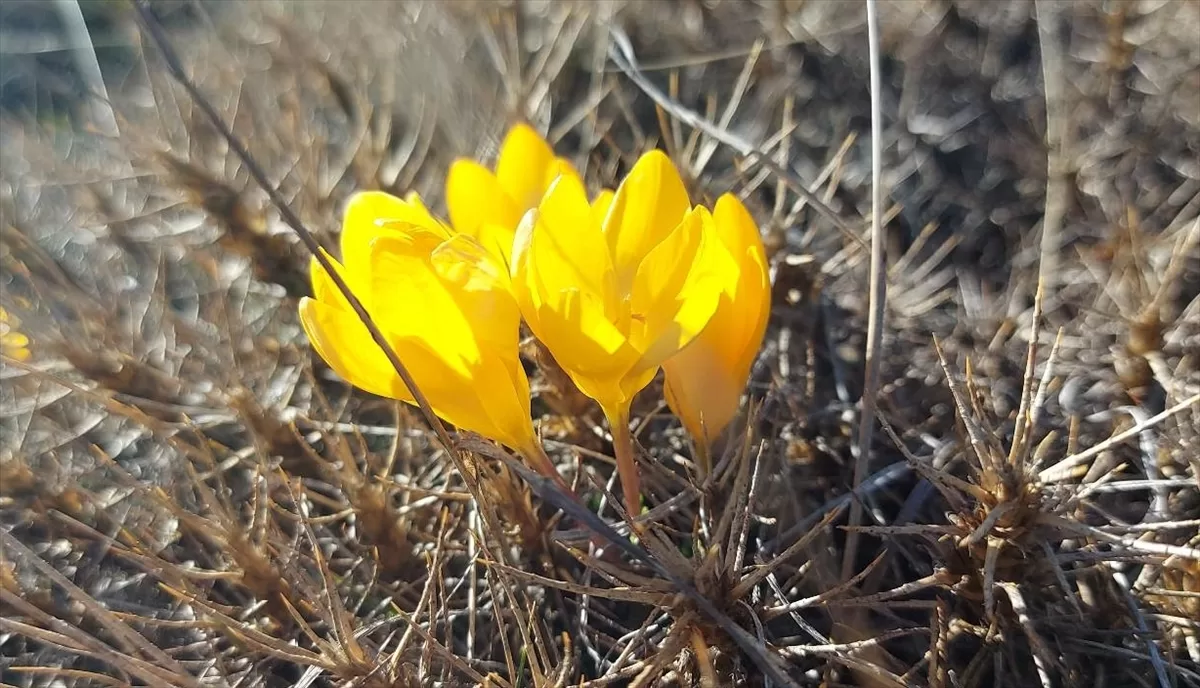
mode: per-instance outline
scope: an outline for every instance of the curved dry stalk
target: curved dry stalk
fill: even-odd
[[[882,94],[877,0],[866,0],[870,65],[872,210],[871,214],[869,298],[865,371],[858,426],[855,437],[855,461],[852,486],[857,487],[865,477],[870,457],[870,446],[874,432],[876,396],[879,385],[884,321],[887,298],[887,276],[882,214],[884,198],[882,183]],[[851,530],[848,534],[842,562],[841,576],[844,581],[851,577],[858,551],[858,531]],[[850,503],[849,526],[853,528],[861,524],[862,502],[856,499]]]

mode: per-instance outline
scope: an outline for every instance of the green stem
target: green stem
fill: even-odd
[[[629,415],[628,408],[622,408],[615,414],[607,414],[612,434],[617,470],[622,486],[626,510],[630,521],[640,514],[641,499],[639,470],[635,458],[633,440],[629,427]]]

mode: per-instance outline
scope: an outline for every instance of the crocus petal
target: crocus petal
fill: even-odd
[[[749,213],[735,197],[727,194],[717,201],[713,217],[718,246],[712,246],[736,265],[731,280],[727,279],[716,310],[704,331],[686,347],[663,364],[666,381],[665,391],[669,406],[697,441],[708,444],[724,429],[736,414],[742,394],[764,335],[770,308],[770,287],[764,250],[758,229]]]
[[[384,353],[372,338],[366,327],[354,312],[306,297],[301,299],[299,306],[301,323],[313,347],[335,372],[349,383],[376,395],[412,402],[412,398]]]
[[[421,341],[418,346],[424,351],[424,361],[420,353],[410,354],[415,382],[426,396],[437,415],[455,426],[490,438],[515,449],[525,449],[536,441],[530,414],[528,381],[516,356],[502,356],[487,350],[477,366],[473,367],[467,377],[458,376],[454,370],[446,366],[442,351],[431,349],[427,342]]]
[[[399,337],[420,339],[432,350],[437,352],[449,368],[463,378],[469,377],[471,368],[479,364],[482,356],[475,334],[474,324],[468,321],[445,282],[434,269],[429,254],[422,254],[417,246],[401,238],[389,236],[373,240],[370,250],[370,291],[372,295],[371,315],[382,328]]]
[[[642,352],[642,358],[631,368],[635,372],[648,369],[656,369],[679,351],[690,344],[707,326],[717,308],[724,284],[730,279],[725,271],[734,267],[732,261],[724,262],[719,260],[720,254],[707,250],[710,242],[715,241],[711,227],[711,217],[704,208],[697,208],[690,217],[690,221],[680,226],[695,231],[698,224],[701,235],[700,244],[685,262],[690,267],[675,299],[659,299],[645,318],[647,325],[638,347]]]
[[[592,294],[605,313],[614,311],[616,300],[611,265],[606,244],[598,224],[593,222],[584,187],[578,178],[565,176],[557,179],[547,192],[536,212],[527,215],[514,242],[514,253],[525,253],[524,259],[536,265],[539,278],[545,294],[577,288]]]
[[[406,231],[412,227],[419,227],[437,237],[437,242],[449,238],[449,230],[432,216],[416,194],[410,194],[405,200],[380,191],[368,191],[354,194],[346,205],[340,242],[342,255],[342,263],[351,274],[367,268],[367,255],[371,241],[378,237]]]
[[[0,351],[6,356],[15,360],[24,362],[30,359],[32,355],[32,351],[28,348],[30,344],[30,339],[22,333],[10,330],[0,333]]]
[[[719,309],[730,311],[730,322],[720,324],[718,329],[741,335],[724,338],[728,360],[737,362],[737,369],[747,375],[761,345],[770,313],[770,291],[769,270],[761,235],[755,222],[743,204],[732,194],[724,194],[715,204],[713,216],[717,235],[738,265],[736,285],[732,293],[727,292],[732,303]]]
[[[456,368],[448,365],[441,352],[432,350],[424,341],[385,332],[385,337],[439,417],[457,427],[489,437],[514,448],[524,448],[535,438],[528,407],[529,389],[523,371],[508,370],[502,360],[488,360],[468,377],[461,376]],[[300,303],[301,320],[313,346],[338,374],[352,384],[371,393],[413,404],[415,400],[384,354],[354,314],[305,298]]]
[[[571,274],[576,271],[558,252],[559,245],[536,211],[531,211],[519,229],[513,268],[513,290],[522,313],[537,337],[558,357],[564,358],[558,362],[566,368],[581,366],[588,369],[612,369],[614,355],[627,345],[625,336],[613,326],[607,317],[601,295],[580,287],[586,283],[585,279],[571,280]]]
[[[530,206],[521,208],[524,211],[538,206],[545,193],[559,177],[570,177],[582,184],[582,180],[575,168],[568,160],[561,158],[556,158],[544,172],[542,178],[542,185],[538,193],[531,197],[533,202]]]
[[[521,220],[522,209],[517,206],[493,173],[477,163],[469,160],[457,160],[452,164],[447,178],[445,191],[448,214],[455,231],[472,236],[489,248],[498,242],[502,250],[502,262],[508,262],[511,251],[511,234]],[[484,239],[484,227],[501,229],[509,233],[507,240]],[[494,233],[496,229],[488,229]]]
[[[415,193],[403,200],[376,191],[357,195],[348,206],[342,238],[343,263],[323,253],[332,269],[351,288],[438,416],[463,429],[483,434],[516,449],[527,450],[536,440],[529,412],[529,385],[517,353],[520,316],[499,251],[490,252],[468,235],[455,235],[431,216]],[[314,297],[300,302],[301,319],[315,350],[347,381],[372,393],[414,403],[412,394],[324,268],[315,259],[311,268]]]
[[[458,425],[490,438],[506,446],[524,452],[538,445],[537,436],[532,423],[530,408],[530,388],[523,369],[516,374],[504,368],[491,369],[485,376],[497,371],[505,373],[506,377],[498,377],[496,383],[484,388],[490,390],[485,398],[481,400],[483,411],[487,414],[489,427],[471,428],[462,424]],[[486,383],[479,382],[481,388]]]
[[[310,279],[313,289],[313,298],[321,303],[331,305],[352,312],[352,308],[348,300],[321,264],[317,258],[313,257],[310,261]],[[365,272],[354,276],[349,275],[340,262],[335,259],[322,248],[320,251],[358,300],[366,306],[368,296],[366,280],[359,277],[365,277]]]
[[[655,150],[643,155],[617,189],[606,217],[603,229],[610,249],[619,288],[628,289],[643,257],[677,227],[690,206],[686,189],[672,162],[663,152]]]
[[[597,225],[603,227],[607,215],[611,207],[615,192],[609,189],[603,189],[591,203],[593,220]]]
[[[636,320],[643,325],[642,329],[651,332],[671,321],[678,303],[681,299],[683,286],[694,266],[704,235],[707,211],[701,207],[688,212],[681,222],[656,246],[642,260],[633,282],[630,297],[631,308]]]
[[[503,372],[488,388],[493,390],[488,396],[484,405],[494,428],[493,434],[479,432],[513,448],[524,451],[536,445],[537,439],[533,428],[530,407],[530,384],[518,356],[501,356],[486,373],[490,378],[495,371]]]
[[[474,336],[488,349],[511,356],[515,365],[517,360],[519,339],[520,312],[512,291],[511,280],[506,267],[500,264],[494,255],[473,239],[464,235],[457,235],[437,248],[431,255],[431,265],[444,284],[465,319],[473,328]]]
[[[662,361],[686,345],[705,328],[715,309],[723,284],[736,274],[736,265],[715,242],[711,216],[705,207],[697,207],[689,212],[675,230],[646,256],[635,277],[631,299],[633,312],[638,315],[643,326],[634,344],[645,352],[645,365],[658,367]]]
[[[625,338],[603,315],[595,304],[589,305],[590,296],[575,289],[557,294],[561,302],[541,307],[536,316],[537,328],[531,327],[581,392],[598,401],[605,409],[616,408],[626,398],[620,382],[638,354],[628,343]]]
[[[711,338],[703,334],[663,364],[665,383],[665,395],[669,406],[695,440],[708,444],[721,432],[737,413],[745,381],[732,371],[717,349],[711,345]]]
[[[511,128],[502,143],[496,166],[496,177],[500,186],[507,194],[520,212],[536,207],[551,180],[546,178],[555,162],[554,152],[547,142],[529,125],[521,123]],[[515,227],[519,218],[508,226]]]

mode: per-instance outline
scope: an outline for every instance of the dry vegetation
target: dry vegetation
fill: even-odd
[[[309,229],[334,247],[341,205],[354,189],[418,190],[435,205],[449,160],[488,152],[513,118],[530,118],[597,184],[610,184],[646,147],[665,146],[703,199],[731,189],[743,195],[767,236],[775,288],[772,322],[751,386],[748,419],[729,437],[712,480],[698,483],[687,441],[653,385],[635,405],[650,529],[634,545],[552,505],[551,487],[525,481],[495,446],[458,436],[454,462],[415,411],[347,388],[312,355],[299,328],[294,300],[306,290],[307,254],[213,125],[173,79],[129,11],[117,16],[140,59],[109,81],[119,135],[51,122],[32,109],[6,113],[2,132],[2,301],[31,341],[32,359],[0,365],[0,683],[12,686],[782,686],[1200,686],[1200,5],[1195,0],[1047,2],[899,0],[880,2],[887,292],[878,388],[865,390],[878,423],[865,453],[855,441],[864,391],[871,199],[868,41],[863,3],[781,1],[343,3],[333,2],[157,5],[189,72]],[[616,527],[609,441],[597,410],[551,372],[538,373],[534,406],[549,453],[602,520]],[[619,48],[623,36],[640,66],[636,72]],[[687,124],[696,114],[713,124],[706,133]]]

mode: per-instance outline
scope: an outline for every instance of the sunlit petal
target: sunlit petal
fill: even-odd
[[[379,192],[356,195],[348,207],[342,239],[345,261],[339,262],[325,254],[331,267],[352,290],[438,416],[461,429],[477,432],[530,455],[536,442],[529,410],[529,384],[517,354],[520,314],[513,297],[502,251],[488,250],[470,235],[452,233],[432,216],[414,193],[402,200]],[[413,397],[386,356],[324,268],[315,260],[311,268],[314,297],[300,302],[300,317],[315,350],[346,381],[375,394],[414,403]],[[512,249],[510,237],[503,251]]]
[[[732,371],[707,336],[703,334],[667,361],[663,366],[666,377],[664,392],[670,408],[679,417],[690,434],[699,441],[710,443],[736,415],[745,381]]]
[[[377,395],[411,402],[412,398],[382,350],[371,337],[366,327],[353,312],[309,298],[302,298],[299,307],[301,322],[313,347],[338,375],[355,386]]]
[[[723,288],[717,308],[705,329],[686,347],[663,363],[666,381],[665,390],[669,405],[697,441],[709,445],[736,414],[742,394],[764,335],[770,308],[770,287],[764,250],[758,229],[745,207],[734,197],[727,194],[718,200],[713,213],[714,236],[719,240],[706,248],[708,262],[717,264],[717,271],[724,274]]]
[[[741,335],[724,338],[728,360],[737,362],[737,368],[748,370],[761,345],[770,311],[770,282],[765,250],[758,227],[744,205],[733,195],[725,194],[716,202],[713,215],[715,227],[722,243],[737,263],[737,280],[731,293],[727,287],[730,304],[720,309],[729,315],[722,314],[722,321],[716,329]]]
[[[520,213],[536,206],[550,181],[547,176],[552,167],[557,167],[554,152],[547,142],[529,125],[520,123],[510,129],[502,144],[496,166],[496,177],[500,186],[512,201]],[[516,227],[517,218],[509,227]]]
[[[603,227],[605,220],[610,209],[615,195],[615,191],[608,189],[603,189],[591,203],[593,220],[597,225]]]
[[[313,257],[310,261],[310,279],[313,290],[313,298],[322,303],[332,305],[347,311],[352,310],[349,302],[317,258]],[[335,259],[324,250],[319,249],[323,255],[361,303],[366,304],[366,284],[365,280],[352,279],[340,262]]]
[[[485,227],[498,227],[510,233],[514,231],[521,218],[522,211],[501,185],[495,174],[476,162],[468,160],[458,160],[452,164],[446,182],[446,203],[451,223],[455,231],[481,239]]]
[[[599,225],[594,222],[583,184],[575,177],[565,176],[558,179],[547,192],[534,217],[535,230],[529,245],[536,254],[533,258],[548,290],[555,291],[577,288],[592,294],[607,312],[611,312],[616,302],[615,286],[609,253]]]
[[[437,248],[431,255],[431,264],[465,319],[472,327],[475,338],[489,349],[509,356],[516,362],[519,334],[520,312],[512,291],[511,280],[506,268],[497,261],[495,256],[470,237],[459,235]]]
[[[351,274],[366,268],[368,250],[371,241],[378,237],[410,232],[412,227],[418,227],[444,240],[449,238],[449,230],[432,216],[416,194],[410,194],[404,200],[378,190],[355,193],[350,199],[344,213],[340,246],[342,254],[342,263]]]
[[[414,250],[414,245],[398,237],[383,237],[372,242],[370,254],[371,265],[369,277],[372,296],[371,315],[381,328],[398,337],[420,339],[441,356],[447,366],[463,377],[469,377],[471,367],[478,365],[482,355],[474,334],[475,330],[442,279],[434,270],[430,256]]]
[[[627,289],[642,259],[653,247],[657,245],[679,224],[690,205],[685,187],[670,159],[663,152],[655,150],[643,155],[617,189],[605,221],[604,230],[616,272],[618,285]]]
[[[686,346],[705,329],[716,310],[724,285],[731,280],[729,271],[737,268],[723,251],[709,250],[716,239],[712,226],[712,218],[706,209],[699,207],[691,212],[678,230],[684,234],[660,245],[661,252],[649,256],[643,268],[648,276],[639,271],[639,281],[650,294],[655,288],[666,289],[644,307],[646,327],[643,341],[638,347],[644,354],[635,369],[656,368],[676,352]],[[688,268],[681,281],[677,272],[669,274],[666,266],[656,269],[656,264],[668,260],[674,253]],[[666,275],[661,278],[653,278],[655,273]]]

